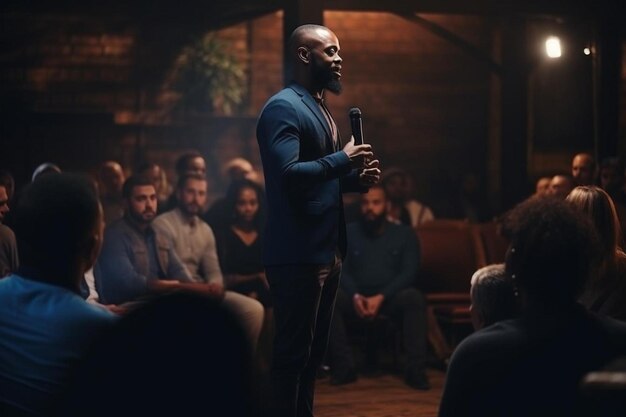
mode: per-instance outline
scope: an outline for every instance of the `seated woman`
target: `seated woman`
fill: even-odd
[[[252,181],[243,179],[232,183],[226,195],[226,205],[229,215],[226,223],[217,227],[214,231],[217,245],[218,256],[227,289],[247,295],[259,300],[266,308],[271,306],[269,289],[262,262],[261,237],[261,228],[263,212],[262,196],[263,192],[259,185]]]
[[[610,196],[603,189],[593,186],[578,186],[568,196],[566,200],[570,205],[584,213],[591,220],[600,236],[601,261],[597,272],[587,284],[579,300],[584,305],[592,311],[621,320],[626,320],[626,255],[620,246],[622,241],[620,224],[614,204]]]

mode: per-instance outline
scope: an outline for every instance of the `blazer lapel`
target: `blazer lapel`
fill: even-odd
[[[326,142],[331,144],[332,149],[332,139],[330,127],[319,106],[310,94],[303,88],[297,84],[291,84],[290,87],[300,96],[302,101],[313,114],[324,129],[326,133]]]

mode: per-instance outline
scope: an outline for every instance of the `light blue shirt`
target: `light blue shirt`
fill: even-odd
[[[77,294],[61,287],[25,278],[14,274],[0,280],[0,402],[5,402],[35,415],[40,415],[50,411],[50,403],[66,382],[70,371],[83,356],[94,338],[115,322],[115,316],[103,308],[88,303]]]

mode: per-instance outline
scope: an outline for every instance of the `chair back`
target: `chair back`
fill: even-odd
[[[425,293],[469,293],[471,276],[479,268],[486,265],[485,253],[478,234],[474,231],[472,225],[462,220],[442,219],[436,219],[416,227],[415,231],[419,240],[421,251],[420,271],[418,275],[418,288]]]
[[[488,222],[474,225],[474,227],[479,236],[482,245],[484,249],[487,264],[504,263],[506,254],[510,241],[499,233],[499,225],[495,222]]]

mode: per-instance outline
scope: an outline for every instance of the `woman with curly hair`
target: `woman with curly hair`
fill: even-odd
[[[593,223],[600,237],[601,261],[597,271],[588,282],[579,300],[584,305],[592,311],[626,321],[626,254],[621,247],[622,243],[621,228],[614,204],[610,196],[601,188],[593,186],[580,186],[571,191],[566,200],[571,206],[583,212]]]

